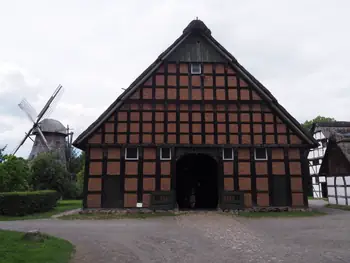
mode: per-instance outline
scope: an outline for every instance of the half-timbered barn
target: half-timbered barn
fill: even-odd
[[[312,193],[313,197],[318,198],[327,198],[327,182],[326,177],[320,174],[320,168],[322,164],[325,153],[327,149],[329,140],[331,137],[335,137],[339,139],[350,132],[350,122],[340,121],[335,122],[321,122],[312,124],[311,132],[314,138],[318,142],[318,146],[314,148],[310,149],[308,156],[309,164],[309,170],[312,182]]]
[[[307,155],[310,147],[315,147],[317,143],[279,103],[273,95],[256,79],[221,45],[215,40],[206,25],[201,20],[194,20],[183,30],[183,34],[154,61],[112,104],[107,110],[76,139],[74,145],[86,152],[85,187],[84,207],[89,208],[134,207],[191,208],[231,208],[280,206],[304,207],[308,205],[306,191],[309,174]]]
[[[340,136],[334,136],[330,137],[327,149],[325,153],[321,167],[320,166],[319,176],[322,176],[326,178],[327,188],[327,195],[329,204],[344,205],[350,205],[350,134],[344,135]]]

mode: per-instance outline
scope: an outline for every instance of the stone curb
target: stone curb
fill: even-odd
[[[63,216],[76,214],[81,213],[79,212],[83,209],[79,208],[77,209],[69,210],[62,213],[57,214],[52,216],[51,218],[58,218]]]

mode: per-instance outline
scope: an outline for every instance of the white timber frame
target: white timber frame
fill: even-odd
[[[309,164],[309,168],[310,176],[312,177],[312,181],[313,197],[316,198],[322,198],[324,197],[322,193],[322,185],[326,185],[327,181],[325,176],[318,176],[320,168],[322,164],[323,158],[326,151],[327,147],[328,140],[321,131],[316,130],[313,135],[313,136],[319,143],[318,147],[316,148],[310,149],[308,157]]]
[[[333,175],[335,176],[331,176],[327,177],[327,181],[328,199],[329,204],[340,205],[350,205],[350,175]]]

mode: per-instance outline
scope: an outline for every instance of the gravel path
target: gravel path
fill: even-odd
[[[67,239],[76,245],[77,251],[72,262],[92,263],[107,262],[247,262],[294,262],[322,263],[341,262],[350,262],[350,212],[331,209],[326,210],[331,213],[327,216],[307,218],[285,218],[247,219],[218,214],[214,212],[202,212],[176,217],[157,218],[142,220],[119,220],[95,221],[83,220],[69,221],[53,219],[7,222],[0,222],[0,228],[24,231],[35,229]],[[324,203],[317,201],[312,204],[320,206]]]

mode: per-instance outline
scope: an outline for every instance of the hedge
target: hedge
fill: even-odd
[[[12,192],[0,193],[0,214],[4,215],[17,216],[21,216],[29,214],[40,212],[45,212],[50,210],[55,207],[60,196],[58,192],[51,190],[46,190],[42,191],[22,192]]]

